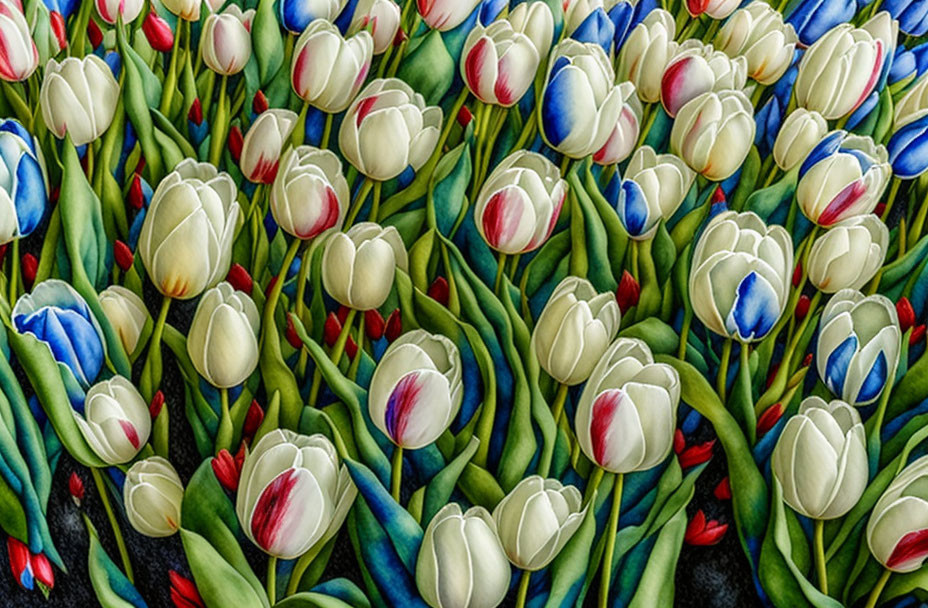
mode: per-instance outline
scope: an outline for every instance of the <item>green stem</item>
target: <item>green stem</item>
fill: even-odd
[[[824,553],[823,533],[824,527],[824,521],[817,518],[814,522],[814,534],[815,560],[819,586],[822,593],[828,596],[828,587],[826,563]]]
[[[306,121],[309,105],[308,101],[303,100],[303,102],[294,131],[292,132],[290,140],[292,145],[295,147],[302,145],[304,142],[306,126]]]
[[[531,575],[531,571],[525,570],[522,574],[518,591],[516,603],[516,608],[524,608],[527,597]]]
[[[161,372],[161,343],[163,332],[172,298],[164,296],[162,300],[161,308],[152,333],[140,383],[140,390],[144,399],[150,401],[160,386]]]
[[[716,385],[718,395],[723,405],[726,403],[727,381],[729,362],[732,348],[732,338],[726,338],[723,347],[721,355]]]
[[[596,467],[588,481],[587,485],[584,492],[583,501],[584,507],[592,501],[597,490],[604,476],[604,470],[600,467]]]
[[[403,448],[400,446],[396,446],[393,453],[392,460],[391,487],[391,495],[396,502],[400,503],[400,493],[402,480]]]
[[[885,223],[891,211],[896,198],[896,196],[901,185],[901,179],[897,177],[892,178],[889,194],[885,200],[886,202],[884,210],[881,216],[881,220]]]
[[[224,147],[227,134],[228,124],[227,116],[229,103],[227,97],[227,83],[228,77],[224,74],[221,79],[217,109],[213,119],[213,131],[210,143],[209,158],[209,162],[214,165],[218,166],[221,158],[221,154]]]
[[[357,351],[349,366],[348,373],[348,378],[353,381],[356,380],[360,362],[362,358],[365,334],[365,315],[360,315],[357,331]]]
[[[267,594],[269,602],[272,607],[276,602],[276,575],[277,557],[272,555],[268,557],[267,574]]]
[[[216,453],[224,449],[228,450],[231,446],[231,440],[233,431],[229,403],[228,388],[220,388],[221,415],[216,437],[215,450]]]
[[[298,559],[291,573],[286,591],[284,596],[289,596],[297,593],[300,583],[306,571],[313,561],[319,554],[325,543],[318,542]]]
[[[684,314],[683,323],[681,329],[677,358],[685,362],[688,342],[688,337],[693,315],[692,308],[687,307]]]
[[[636,147],[641,147],[644,143],[651,128],[659,112],[658,107],[648,107],[649,114],[644,125],[639,134],[639,139]]]
[[[888,569],[884,569],[883,573],[872,590],[867,602],[865,608],[875,608],[882,592],[892,573],[892,571]]]
[[[327,149],[328,147],[329,141],[331,134],[334,116],[333,114],[327,112],[319,148],[323,149]],[[305,119],[304,121],[304,129],[305,127]]]
[[[382,185],[383,185],[381,181],[374,181],[373,188],[372,203],[369,215],[369,221],[375,222],[379,221],[378,215],[381,197]]]
[[[305,311],[305,292],[308,276],[309,267],[311,263],[311,252],[313,251],[311,247],[305,247],[302,256],[300,268],[298,275],[295,299],[294,313],[302,322]],[[305,374],[306,366],[308,359],[308,352],[305,347],[300,349],[300,353],[297,368],[298,377],[303,378]]]
[[[499,294],[502,281],[502,278],[504,274],[507,257],[507,255],[503,253],[499,253],[498,266],[495,280],[494,285],[494,293]]]
[[[554,418],[556,427],[558,425],[563,414],[563,412],[566,401],[568,390],[568,385],[560,383],[557,391],[554,402],[552,405],[552,415]]]
[[[180,53],[180,46],[185,20],[178,19],[169,66],[165,79],[162,98],[159,110],[165,117],[170,117],[170,110],[173,100],[174,93],[177,88],[177,70],[178,60]]]
[[[101,475],[98,468],[90,467],[91,474],[105,510],[113,532],[126,576],[130,583],[134,583],[134,577],[132,568],[128,553],[117,518],[108,497],[107,491]]]
[[[11,306],[15,304],[18,297],[18,288],[20,271],[19,238],[12,240],[12,249],[10,259],[9,302]]]
[[[346,230],[350,228],[360,211],[375,182],[370,178],[365,176],[365,179],[358,191],[357,195],[344,224],[344,229]]]
[[[606,546],[603,558],[603,569],[601,573],[599,603],[599,608],[606,608],[608,605],[608,601],[610,582],[612,571],[612,562],[614,553],[616,536],[621,505],[624,476],[622,473],[617,473],[613,490],[613,498],[609,521],[606,531]]]

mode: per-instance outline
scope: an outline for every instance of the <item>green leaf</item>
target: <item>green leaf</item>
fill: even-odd
[[[284,57],[284,45],[276,12],[274,8],[275,4],[274,0],[259,0],[252,29],[252,42],[254,55],[258,65],[261,85],[266,85],[276,74],[283,63]]]
[[[258,593],[237,570],[230,565],[209,543],[206,539],[194,532],[181,528],[180,533],[185,553],[198,590],[208,608],[226,608],[233,606],[248,608],[258,608],[270,606],[264,593]]]
[[[458,455],[427,484],[424,498],[423,509],[423,515],[420,521],[427,522],[444,506],[449,502],[452,493],[459,477],[479,446],[480,440],[472,436],[465,449]]]
[[[96,530],[85,514],[84,520],[89,536],[88,565],[89,577],[97,599],[102,608],[146,608],[146,603],[132,584],[106,553],[99,540]]]
[[[444,43],[441,33],[437,30],[430,30],[412,51],[404,57],[396,77],[405,81],[425,98],[427,105],[437,105],[451,87],[456,71],[456,65]],[[447,119],[453,120],[454,116]]]
[[[674,578],[677,563],[687,525],[686,508],[681,508],[671,518],[659,533],[629,608],[649,608],[655,606],[671,606],[674,602],[674,585],[667,582]]]

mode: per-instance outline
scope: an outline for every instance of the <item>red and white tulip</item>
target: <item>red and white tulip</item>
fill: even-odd
[[[347,38],[343,38],[336,26],[326,20],[318,19],[310,24],[297,40],[291,67],[291,82],[294,90],[301,99],[328,113],[336,113],[345,110],[357,95],[367,76],[371,65],[374,43],[371,33],[363,30]]]
[[[37,48],[33,40],[29,26],[21,10],[13,3],[8,0],[0,0],[0,48],[4,49],[0,56],[0,78],[11,83],[26,80],[36,69],[39,62],[39,56]]]
[[[373,55],[380,55],[392,46],[400,26],[401,12],[398,4],[392,0],[359,0],[355,8],[351,23],[348,29],[348,34],[352,35],[368,28],[373,39]]]
[[[94,0],[95,6],[98,14],[102,20],[109,24],[115,24],[120,17],[124,23],[129,23],[135,20],[141,12],[144,4],[143,0]]]
[[[332,151],[319,149],[308,146],[300,146],[286,153],[270,192],[270,209],[278,225],[289,234],[304,240],[311,239],[331,228],[340,228],[344,220],[350,200],[349,188],[343,175],[341,161]]]
[[[268,109],[261,113],[253,123],[244,138],[240,158],[240,167],[244,176],[251,181],[256,183],[271,184],[277,175],[281,153],[289,140],[298,118],[295,112],[284,109]]]
[[[478,24],[471,31],[466,40],[461,57],[461,75],[471,92],[484,103],[510,107],[518,102],[531,86],[540,62],[540,56],[534,44],[529,37],[516,31],[508,20],[500,20],[492,23],[486,28]]]
[[[604,146],[593,155],[593,161],[601,165],[609,165],[623,161],[634,151],[639,135],[642,110],[641,104],[635,93],[634,85],[630,82],[622,82],[619,86],[620,93],[624,100],[623,106],[615,126]]]
[[[690,39],[681,45],[675,57],[667,64],[661,79],[661,102],[669,116],[675,117],[683,105],[703,93],[713,91],[740,90],[745,86],[747,78],[747,60],[743,57],[731,58],[726,54],[696,40]]]
[[[85,398],[83,415],[73,411],[74,419],[84,438],[95,454],[107,464],[114,465],[126,463],[133,459],[147,442],[151,429],[151,421],[147,404],[133,383],[122,376],[115,376],[109,380],[99,382],[90,388]]]
[[[444,32],[455,28],[463,23],[480,4],[482,0],[416,0],[417,8],[424,22],[431,28]]]

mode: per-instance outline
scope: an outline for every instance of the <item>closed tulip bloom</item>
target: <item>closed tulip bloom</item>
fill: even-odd
[[[883,67],[887,51],[882,40],[877,39],[864,29],[855,29],[853,25],[846,23],[833,28],[815,42],[803,55],[800,61],[795,86],[795,94],[799,107],[817,111],[828,120],[838,119],[849,114],[859,107],[875,88]]]
[[[928,536],[928,492],[925,478],[928,473],[928,456],[922,456],[908,465],[894,478],[875,505],[869,519],[866,533],[868,545],[875,559],[886,568],[894,572],[903,573],[913,572],[921,568],[928,554],[925,541]]]
[[[53,59],[48,61],[40,93],[40,101],[44,120],[50,131],[61,140],[68,134],[76,147],[92,142],[106,131],[113,119],[120,92],[120,87],[106,63],[97,56],[91,54],[82,58],[68,57],[60,63]]]
[[[715,47],[731,57],[742,56],[747,60],[747,75],[762,85],[770,85],[777,81],[791,65],[798,38],[792,25],[784,23],[782,14],[765,2],[755,0],[743,8],[736,11],[724,24],[715,38]]]
[[[252,182],[267,184],[273,182],[277,174],[281,154],[289,139],[297,121],[297,116],[294,112],[284,109],[268,109],[261,113],[252,124],[244,138],[240,159],[240,165],[243,175]]]
[[[559,283],[545,305],[532,334],[532,346],[542,368],[558,382],[568,385],[576,385],[585,381],[619,330],[621,314],[614,295],[610,292],[598,293],[588,280],[569,275]]]
[[[212,70],[218,74],[228,76],[236,74],[243,70],[252,54],[251,32],[251,24],[255,14],[253,8],[243,12],[237,5],[230,5],[221,13],[212,13],[206,17],[201,35],[201,43],[203,62]]]
[[[632,29],[621,49],[618,60],[617,76],[619,81],[629,80],[635,85],[637,94],[642,101],[650,103],[658,102],[661,95],[661,82],[666,67],[671,58],[676,54],[678,44],[674,42],[675,32],[675,22],[673,16],[663,9],[657,9],[650,12],[644,20]]]
[[[550,63],[550,67],[541,101],[540,116],[542,134],[546,143],[559,152],[572,158],[583,158],[596,152],[604,146],[612,133],[621,112],[624,102],[622,89],[614,84],[615,77],[611,62],[601,47],[592,43],[581,43],[571,39],[567,39],[555,46]]]
[[[827,121],[817,112],[800,108],[796,108],[786,117],[776,137],[772,151],[774,159],[779,168],[785,171],[789,171],[803,161],[811,151],[824,137],[828,131]]]
[[[928,154],[926,154],[926,147],[928,127],[928,113],[894,132],[888,143],[889,159],[895,176],[901,179],[914,179],[922,175],[928,168]]]
[[[843,516],[857,504],[868,484],[868,467],[865,431],[858,412],[844,401],[836,400],[826,403],[821,397],[813,396],[803,400],[796,415],[788,420],[773,451],[771,466],[773,472],[783,489],[783,499],[793,509],[804,516],[820,520],[829,520]]]
[[[151,431],[151,419],[147,404],[133,384],[122,376],[115,376],[111,379],[94,384],[87,393],[84,403],[83,413],[74,412],[74,419],[88,445],[99,458],[110,465],[123,464],[133,459],[147,442]]]
[[[624,178],[618,192],[618,198],[615,204],[619,218],[631,238],[638,240],[645,240],[653,237],[661,220],[668,220],[674,215],[689,191],[697,175],[680,158],[672,154],[658,154],[649,146],[642,146],[636,150],[626,169]]]
[[[833,131],[821,140],[807,156],[800,167],[796,198],[800,208],[807,218],[820,226],[827,227],[847,218],[870,213],[876,206],[892,173],[886,148],[881,145],[875,145],[871,137],[848,134],[844,131]]]
[[[486,180],[478,195],[474,212],[474,218],[478,231],[491,248],[505,254],[516,254],[531,251],[541,246],[550,237],[555,225],[567,193],[567,182],[561,178],[559,170],[552,162],[540,154],[524,150],[519,150],[510,155],[497,166]]]
[[[754,141],[755,127],[752,104],[741,91],[730,90],[719,93],[711,92],[705,93],[688,102],[679,110],[671,131],[671,150],[685,161],[696,172],[713,181],[722,181],[735,173],[744,161]]]
[[[655,363],[649,347],[642,340],[620,337],[608,349],[597,364],[585,386],[578,404],[575,420],[577,439],[584,454],[598,466],[609,472],[621,474],[651,469],[661,463],[671,452],[680,392],[680,379],[675,369],[665,364]]]
[[[101,307],[108,321],[117,334],[124,349],[129,356],[136,352],[140,337],[151,318],[148,311],[140,297],[130,290],[120,285],[111,285],[99,294],[98,299]]]
[[[373,39],[373,55],[381,55],[392,45],[400,26],[401,11],[399,5],[392,0],[358,0],[348,31],[350,36],[368,28]]]
[[[484,103],[510,107],[518,102],[532,85],[540,60],[536,47],[527,35],[517,32],[507,19],[492,22],[487,28],[477,24],[467,37],[461,57],[461,76],[471,92]]]
[[[0,121],[0,209],[0,245],[28,235],[36,229],[44,217],[48,202],[45,167],[43,158],[34,138],[20,123],[12,118]]]
[[[883,0],[879,8],[884,11],[888,11],[889,15],[898,22],[899,29],[905,34],[912,37],[920,37],[928,33],[928,12],[923,2],[916,0]]]
[[[372,222],[362,222],[353,226],[346,232],[333,234],[326,243],[322,261],[322,277],[323,285],[329,295],[344,306],[363,311],[379,308],[387,298],[392,287],[396,267],[406,270],[408,261],[406,249],[396,227],[384,227]]]
[[[850,218],[836,224],[825,233],[817,238],[813,244],[808,258],[807,269],[810,282],[823,293],[834,293],[846,288],[859,289],[869,281],[883,265],[889,244],[889,231],[885,224],[874,214]]]
[[[184,487],[176,471],[169,461],[159,456],[153,456],[137,462],[127,472],[123,490],[123,497],[127,518],[134,529],[143,535],[156,538],[171,536],[181,527],[181,509],[184,493]]]
[[[481,0],[416,0],[417,8],[423,20],[429,27],[443,32],[451,30],[462,24],[471,14],[477,6],[481,4]]]
[[[416,583],[421,596],[431,608],[494,608],[500,605],[507,593],[511,576],[511,569],[497,534],[495,522],[485,508],[476,505],[463,513],[458,503],[450,503],[441,509],[433,518],[426,529],[419,552],[416,567]]]
[[[430,158],[437,144],[442,123],[442,110],[435,106],[426,106],[424,98],[401,80],[393,78],[375,80],[368,84],[348,109],[339,132],[339,142],[340,150],[347,160],[366,176],[379,181],[384,181],[397,177],[410,166],[415,172]]]
[[[448,428],[461,406],[463,391],[461,358],[457,346],[445,336],[418,329],[406,333],[390,345],[377,366],[371,380],[369,392],[369,410],[372,421],[394,444],[407,449],[419,449],[432,443]]]
[[[143,5],[143,0],[94,0],[97,12],[101,19],[109,24],[115,24],[118,18],[122,19],[123,23],[129,23],[135,20],[141,12]]]
[[[357,493],[346,466],[339,463],[338,455],[332,442],[321,434],[303,435],[284,429],[276,429],[263,436],[247,455],[242,466],[236,502],[236,513],[247,537],[267,554],[284,559],[293,559],[305,553],[318,543],[324,543],[337,533]]]
[[[634,85],[630,82],[619,83],[619,88],[624,102],[615,126],[603,147],[593,154],[593,161],[601,165],[609,165],[618,163],[626,159],[634,150],[639,137],[642,109],[641,104],[634,91]]]
[[[737,9],[740,4],[739,0],[686,0],[686,11],[693,17],[698,17],[704,13],[713,19],[719,20],[726,19]]]
[[[0,5],[0,43],[4,51],[0,59],[0,79],[11,82],[23,81],[33,74],[39,63],[39,55],[28,24],[21,10],[12,2],[8,0],[1,0]]]
[[[230,266],[232,241],[240,207],[236,200],[237,188],[230,176],[207,163],[198,163],[192,159],[184,159],[158,186],[153,195],[140,233],[138,251],[151,280],[163,295],[174,298],[187,299],[195,297],[224,278]]]
[[[297,40],[293,56],[291,72],[291,84],[299,97],[313,106],[329,113],[337,113],[345,110],[357,95],[367,76],[371,65],[374,41],[369,32],[361,31],[347,38],[343,38],[337,27],[328,21],[318,19],[311,23]]]
[[[270,191],[270,209],[277,224],[287,233],[304,240],[312,239],[330,228],[340,228],[344,220],[350,200],[349,188],[343,175],[341,161],[332,151],[306,146],[300,146],[286,153]]]
[[[746,343],[764,338],[778,321],[786,306],[793,267],[793,250],[791,237],[781,225],[768,226],[753,212],[738,213],[729,210],[714,217],[698,240],[694,251],[688,288],[695,314],[708,329],[720,335]]]
[[[741,90],[745,85],[747,77],[747,60],[742,56],[731,58],[726,54],[696,40],[691,39],[680,45],[677,53],[666,66],[661,81],[661,102],[669,116],[675,117],[683,105],[702,94],[711,91]]]
[[[553,39],[554,21],[552,10],[545,2],[524,2],[511,9],[507,19],[515,32],[523,34],[531,40],[540,58],[545,58],[549,53]]]
[[[182,19],[189,21],[199,21],[200,17],[200,7],[203,0],[162,0],[162,5],[173,14]]]
[[[886,385],[892,383],[900,354],[901,332],[895,307],[889,299],[881,295],[866,296],[853,289],[846,289],[836,293],[827,304],[821,317],[815,358],[819,375],[825,385],[836,395],[853,405],[866,405],[876,400]]]
[[[897,131],[902,127],[920,118],[928,113],[928,74],[920,77],[918,81],[905,92],[899,100],[894,103],[894,113],[893,132]]]
[[[230,388],[244,382],[257,366],[259,352],[257,339],[260,326],[260,317],[256,306],[249,295],[234,289],[228,282],[223,282],[205,292],[198,305],[191,324],[187,340],[187,351],[195,368],[210,384],[218,388]]]
[[[279,18],[281,24],[292,34],[300,35],[314,20],[319,19],[334,22],[347,4],[347,0],[280,0],[278,4]]]
[[[578,489],[571,485],[565,486],[555,479],[546,479],[536,475],[523,479],[494,509],[493,516],[502,545],[510,561],[518,568],[529,571],[537,571],[548,565],[557,555],[578,529],[583,520],[585,509],[581,510],[582,496]]]

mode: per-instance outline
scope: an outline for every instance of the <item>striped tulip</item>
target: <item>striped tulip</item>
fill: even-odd
[[[667,64],[676,53],[678,45],[674,40],[675,34],[675,22],[673,16],[663,9],[657,9],[650,12],[644,20],[633,28],[622,47],[618,60],[617,76],[619,81],[631,81],[635,86],[638,95],[642,102],[654,103],[660,99],[662,78]]]
[[[540,60],[539,52],[528,36],[515,30],[509,20],[500,20],[492,23],[486,28],[478,24],[472,29],[465,42],[461,58],[461,75],[471,92],[484,103],[510,107],[518,102],[532,85]]]
[[[661,102],[668,115],[674,118],[685,103],[704,93],[712,91],[741,90],[745,85],[747,77],[747,60],[743,57],[731,57],[709,45],[691,39],[680,45],[677,53],[665,67],[661,80]]]
[[[715,47],[731,57],[743,56],[747,61],[747,75],[760,84],[770,85],[777,81],[791,65],[798,38],[792,25],[784,23],[782,14],[765,2],[756,0],[736,11],[720,30],[715,39]]]
[[[0,47],[3,51],[0,55],[0,78],[6,81],[13,82],[23,81],[33,74],[39,63],[39,54],[35,43],[32,37],[30,28],[21,10],[11,0],[1,0],[0,5]]]
[[[184,487],[176,471],[169,461],[159,456],[153,456],[137,462],[128,470],[123,487],[123,497],[127,518],[134,529],[145,536],[157,538],[170,536],[177,532],[181,524],[181,506],[184,494]]]
[[[401,12],[398,4],[392,0],[358,0],[347,34],[352,35],[368,28],[373,39],[373,55],[380,55],[392,46],[400,26]]]
[[[740,4],[740,0],[686,0],[685,6],[687,11],[691,17],[699,17],[704,13],[713,19],[717,20],[721,20],[725,19],[735,11]]]
[[[928,473],[928,456],[922,456],[904,468],[887,487],[874,507],[867,525],[866,535],[869,548],[875,559],[886,568],[894,572],[903,573],[913,572],[921,568],[928,554],[928,492],[926,484]]]
[[[291,71],[291,84],[298,96],[311,105],[328,113],[336,113],[344,111],[357,95],[369,72],[373,55],[374,41],[370,33],[363,30],[347,38],[343,37],[336,26],[328,21],[317,19],[311,23],[297,40],[293,55]]]
[[[731,176],[740,168],[753,144],[756,127],[753,114],[753,107],[747,97],[740,91],[730,90],[719,93],[707,92],[693,99],[680,108],[671,131],[671,150],[685,161],[695,171],[710,180],[721,181]]]
[[[109,24],[115,24],[120,17],[123,23],[130,23],[136,19],[141,12],[144,5],[143,0],[94,0],[97,12],[101,19]]]
[[[634,85],[630,82],[621,82],[619,88],[623,101],[623,105],[616,123],[603,147],[593,154],[593,161],[601,165],[609,165],[618,163],[626,159],[635,148],[639,137],[642,111],[641,103],[635,94]]]
[[[252,55],[251,25],[255,15],[254,8],[243,12],[237,5],[231,5],[221,13],[212,13],[206,17],[201,35],[202,60],[208,67],[219,75],[228,76],[241,72]]]
[[[330,228],[339,228],[344,220],[350,199],[348,184],[342,172],[341,160],[330,150],[323,150],[307,146],[300,146],[287,152],[271,188],[269,205],[275,221],[287,233],[304,240],[312,239]]]
[[[660,220],[668,220],[673,216],[687,195],[697,175],[680,158],[672,154],[656,154],[650,146],[642,146],[636,150],[626,169],[624,179],[620,186],[615,204],[619,218],[632,239],[643,240],[651,238],[657,229]]]
[[[112,465],[123,464],[133,459],[147,442],[151,429],[151,420],[147,404],[133,384],[122,376],[115,376],[109,380],[100,382],[91,387],[86,396],[82,416],[75,411],[74,418],[84,438],[97,456],[106,463]]]
[[[417,9],[423,20],[430,28],[443,32],[451,30],[464,23],[467,19],[481,3],[481,0],[416,0]]]
[[[289,142],[290,136],[297,123],[297,114],[287,109],[268,109],[261,113],[252,124],[244,138],[239,162],[242,173],[249,180],[256,183],[271,184],[277,175],[281,153]]]

